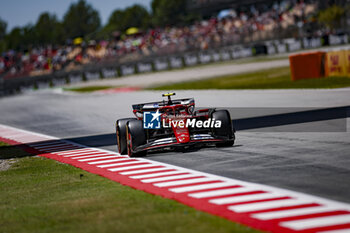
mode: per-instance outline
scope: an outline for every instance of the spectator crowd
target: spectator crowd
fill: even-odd
[[[254,39],[254,35],[270,35],[277,31],[285,29],[302,23],[317,10],[317,1],[306,1],[284,0],[262,9],[251,6],[247,10],[241,11],[230,9],[221,12],[216,16],[209,19],[196,22],[190,26],[176,27],[156,28],[130,35],[119,36],[108,41],[93,41],[77,43],[70,42],[65,45],[55,45],[39,48],[34,48],[27,52],[9,51],[0,55],[0,74],[6,78],[10,78],[22,76],[30,76],[51,73],[59,70],[63,70],[67,71],[79,68],[82,65],[92,63],[120,61],[131,59],[136,59],[142,56],[161,55],[192,50],[204,50],[221,46],[242,42],[243,35]]]

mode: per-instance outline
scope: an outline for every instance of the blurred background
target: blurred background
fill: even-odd
[[[139,72],[179,67],[189,65],[184,55],[189,53],[208,52],[210,57],[202,57],[204,53],[199,54],[199,63],[236,58],[240,56],[249,56],[289,52],[307,48],[349,43],[347,35],[350,31],[350,0],[280,0],[249,0],[245,1],[231,0],[179,0],[175,1],[163,0],[140,1],[109,1],[99,4],[105,8],[102,15],[98,9],[98,1],[92,3],[85,0],[68,2],[64,1],[53,3],[49,11],[41,13],[23,26],[16,26],[0,15],[0,82],[16,79],[16,85],[12,88],[3,88],[10,92],[19,91],[22,86],[37,88],[37,82],[31,83],[26,81],[31,77],[44,77],[49,81],[48,85],[66,84],[72,82],[71,74],[81,76],[81,80],[112,77]],[[18,3],[19,12],[6,12],[12,19],[16,16],[21,19],[21,13],[40,7],[40,1],[34,1],[22,5]],[[141,61],[141,64],[131,68],[118,70],[123,63],[129,66]],[[2,12],[6,11],[8,3],[2,2]],[[220,53],[221,49],[231,52],[227,55]],[[181,59],[177,63],[170,56]],[[236,55],[231,51],[244,51]],[[217,53],[216,59],[213,53]],[[87,76],[84,72],[90,72]],[[63,10],[67,4],[67,9]]]

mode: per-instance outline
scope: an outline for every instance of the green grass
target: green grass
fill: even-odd
[[[237,64],[245,64],[259,62],[275,61],[279,60],[288,59],[288,56],[278,56],[272,55],[274,56],[258,56],[254,57],[242,58],[233,60],[214,62],[216,63],[200,64],[194,65],[194,66],[178,68],[172,70],[181,70],[192,69],[198,67],[213,67],[222,65]],[[64,91],[68,91],[84,93],[94,92],[95,91],[121,87],[122,86],[100,86],[97,85],[93,86],[80,87],[68,88],[63,88]],[[165,72],[169,72],[169,70],[165,70],[161,71],[154,71],[153,73]],[[140,75],[140,73],[136,73],[133,75]]]
[[[127,187],[107,179],[55,161],[38,157],[26,157],[17,160],[10,169],[0,172],[0,226],[1,232],[31,232],[35,233],[48,232],[72,232],[76,233],[83,232],[116,232],[120,233],[127,232],[189,232],[214,233],[226,232],[239,233],[248,232],[252,233],[258,231],[194,209],[171,200],[166,199]],[[18,148],[2,145],[2,151],[7,151],[5,157],[18,157]]]
[[[70,91],[84,93],[97,91],[102,90],[109,89],[113,87],[114,86],[89,86],[87,87],[68,88],[64,88],[65,91]]]
[[[155,87],[150,89],[155,90],[171,90],[194,89],[290,89],[313,88],[333,88],[350,87],[350,78],[346,77],[334,77],[313,79],[309,79],[294,81],[291,80],[290,71],[289,67],[285,67],[281,68],[276,68],[257,72],[240,74],[238,75],[231,75],[207,79],[206,80],[194,81],[173,84]]]

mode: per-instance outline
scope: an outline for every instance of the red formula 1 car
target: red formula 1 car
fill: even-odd
[[[205,109],[195,110],[195,102],[193,98],[183,99],[171,100],[171,96],[176,94],[174,93],[163,94],[167,99],[160,102],[156,102],[133,105],[133,112],[137,118],[126,118],[117,120],[116,125],[116,132],[118,149],[120,154],[127,154],[130,156],[143,156],[147,154],[147,151],[161,149],[180,147],[184,148],[194,146],[200,144],[214,144],[219,147],[233,146],[235,138],[235,132],[229,112],[227,110]]]

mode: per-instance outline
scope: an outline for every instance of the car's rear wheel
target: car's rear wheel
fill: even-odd
[[[143,122],[140,120],[134,120],[132,121],[128,121],[126,125],[127,145],[127,151],[129,156],[132,157],[138,157],[145,156],[147,155],[147,151],[142,151],[136,152],[135,149],[140,146],[145,145],[147,142],[145,130],[143,128]]]
[[[221,127],[219,128],[215,128],[215,126],[212,130],[214,135],[217,136],[224,138],[222,139],[227,139],[227,141],[221,142],[216,144],[217,147],[228,147],[233,146],[235,138],[234,132],[235,132],[230,115],[230,113],[226,110],[216,110],[218,111],[214,111],[211,115],[212,119],[219,120],[221,121]]]
[[[126,130],[126,126],[127,122],[132,120],[136,120],[136,118],[124,118],[116,121],[116,133],[118,152],[123,155],[126,154],[127,154],[127,145]]]

